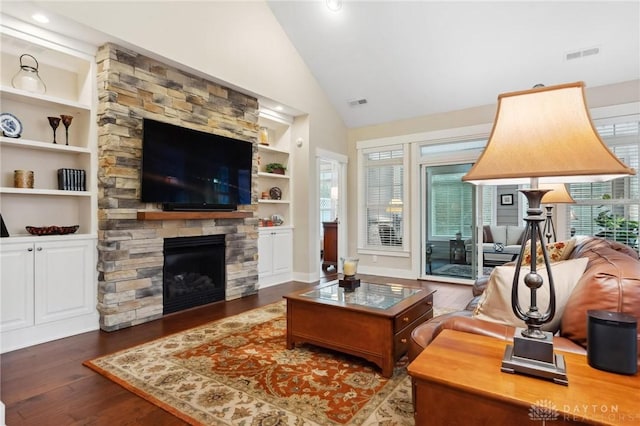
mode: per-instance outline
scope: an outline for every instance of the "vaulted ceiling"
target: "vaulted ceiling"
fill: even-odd
[[[584,80],[587,88],[640,79],[640,1],[605,1],[569,2],[547,1],[526,2],[442,1],[342,1],[342,8],[337,12],[329,11],[324,1],[267,1],[275,16],[348,126],[352,128],[495,103],[499,93],[528,89],[539,83],[550,85]]]

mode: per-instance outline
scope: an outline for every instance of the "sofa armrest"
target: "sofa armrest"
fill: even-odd
[[[448,329],[482,335],[499,339],[505,341],[512,341],[515,330],[514,327],[482,320],[471,317],[465,318],[453,318],[443,323],[439,324],[439,326],[434,332],[434,339],[443,329]]]
[[[473,285],[472,292],[473,296],[478,296],[482,294],[486,288],[488,284],[490,276],[483,276],[476,279]]]
[[[432,340],[436,336],[432,333],[439,327],[442,322],[458,316],[469,316],[473,313],[469,311],[457,311],[437,316],[419,325],[412,331],[410,341],[408,352],[408,359],[411,361],[421,353]]]
[[[515,332],[515,327],[490,322],[471,317],[455,317],[439,324],[433,332],[432,339],[436,337],[443,329],[449,329],[492,337],[508,342],[512,342]],[[554,350],[582,354],[586,354],[585,348],[566,338],[559,336],[554,336]]]

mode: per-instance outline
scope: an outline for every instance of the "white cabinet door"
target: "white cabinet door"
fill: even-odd
[[[291,280],[292,274],[293,244],[293,232],[291,228],[281,227],[267,227],[260,229],[258,241],[258,251],[259,257],[258,264],[259,282],[261,288],[281,283]]]
[[[273,238],[271,232],[264,232],[259,232],[258,245],[258,272],[259,276],[263,276],[266,274],[272,274],[273,254],[273,244],[272,242]]]
[[[292,271],[292,232],[288,228],[283,230],[279,230],[273,233],[273,269],[273,273],[277,274]]]
[[[22,243],[18,244],[0,244],[0,331],[13,330],[33,325],[34,319],[34,309],[33,305],[34,291],[33,284],[34,274],[33,270],[34,252],[32,243]]]
[[[90,313],[94,310],[95,301],[93,296],[94,290],[90,283],[94,283],[93,274],[95,270],[94,252],[95,248],[93,241],[81,240],[73,240],[62,242],[44,242],[35,244],[35,323],[39,324]]]

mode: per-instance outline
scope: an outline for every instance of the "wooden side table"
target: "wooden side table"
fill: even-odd
[[[338,267],[338,247],[337,249],[338,241],[338,222],[323,222],[324,245],[323,246],[323,262],[322,267],[326,270],[330,266]]]
[[[564,353],[569,384],[564,386],[540,379],[516,374],[503,373],[499,370],[507,342],[494,338],[451,330],[444,330],[407,368],[412,378],[416,425],[434,424],[461,425],[485,424],[498,425],[532,425],[561,423],[611,425],[640,425],[640,375],[627,376],[606,372],[589,367],[585,355]]]

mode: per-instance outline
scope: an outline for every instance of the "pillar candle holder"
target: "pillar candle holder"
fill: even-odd
[[[348,258],[340,258],[342,264],[342,268],[344,276],[343,278],[339,279],[339,287],[344,288],[344,292],[352,292],[360,286],[360,279],[356,278],[357,271],[357,267],[359,259],[350,257]]]
[[[34,172],[29,170],[14,170],[14,187],[19,188],[34,188]]]

